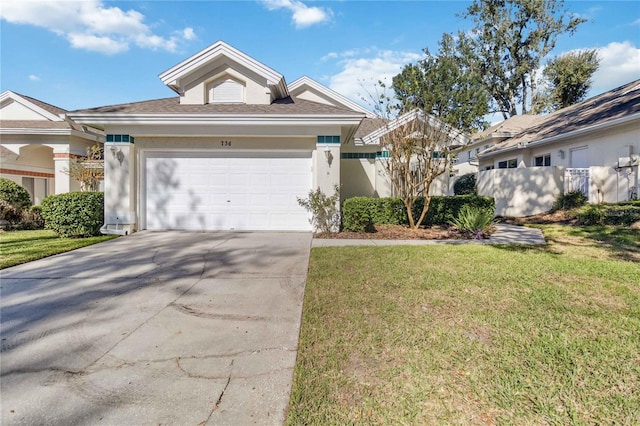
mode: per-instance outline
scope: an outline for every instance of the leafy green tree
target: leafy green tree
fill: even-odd
[[[557,56],[548,62],[543,72],[545,87],[533,96],[532,113],[552,112],[579,102],[585,99],[592,83],[591,78],[599,66],[599,60],[596,49],[576,52],[570,52],[561,56]]]
[[[564,0],[475,0],[461,16],[466,19],[470,18],[475,23],[470,33],[459,32],[458,50],[466,59],[468,66],[476,71],[481,77],[486,90],[491,94],[493,110],[501,113],[505,119],[515,115],[528,113],[531,100],[531,94],[536,92],[535,71],[539,69],[542,61],[555,46],[558,35],[567,33],[571,34],[586,20],[570,15],[564,8]]]
[[[452,35],[444,33],[439,44],[439,52],[434,56],[428,49],[424,49],[425,58],[414,64],[409,64],[404,67],[401,73],[393,78],[392,87],[399,104],[399,110],[401,114],[416,109],[429,113],[440,120],[464,132],[471,132],[484,129],[487,124],[483,118],[488,112],[489,95],[484,88],[480,76],[472,69],[466,66],[456,47],[455,41]]]

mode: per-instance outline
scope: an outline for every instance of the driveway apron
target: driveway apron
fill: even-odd
[[[198,425],[281,424],[285,419],[297,349],[303,296],[311,239],[311,233],[241,233],[143,232],[1,271],[0,287],[2,348],[0,362],[1,424]]]

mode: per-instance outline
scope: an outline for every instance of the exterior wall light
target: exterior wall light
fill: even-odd
[[[333,155],[332,155],[330,146],[328,145],[326,145],[324,149],[325,156],[327,160],[327,162],[331,165],[333,159]]]

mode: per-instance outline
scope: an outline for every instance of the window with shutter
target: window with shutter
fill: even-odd
[[[209,92],[209,103],[244,103],[244,86],[240,83],[232,79],[228,79],[212,85]]]

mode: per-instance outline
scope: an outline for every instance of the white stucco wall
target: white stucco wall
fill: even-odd
[[[4,104],[0,110],[0,120],[26,120],[47,121],[48,119],[37,112],[13,100],[10,100]]]
[[[497,169],[478,172],[478,194],[495,198],[496,211],[496,216],[519,217],[542,213],[550,210],[557,196],[563,192],[564,186],[564,167],[536,167],[532,168],[508,169]]]

